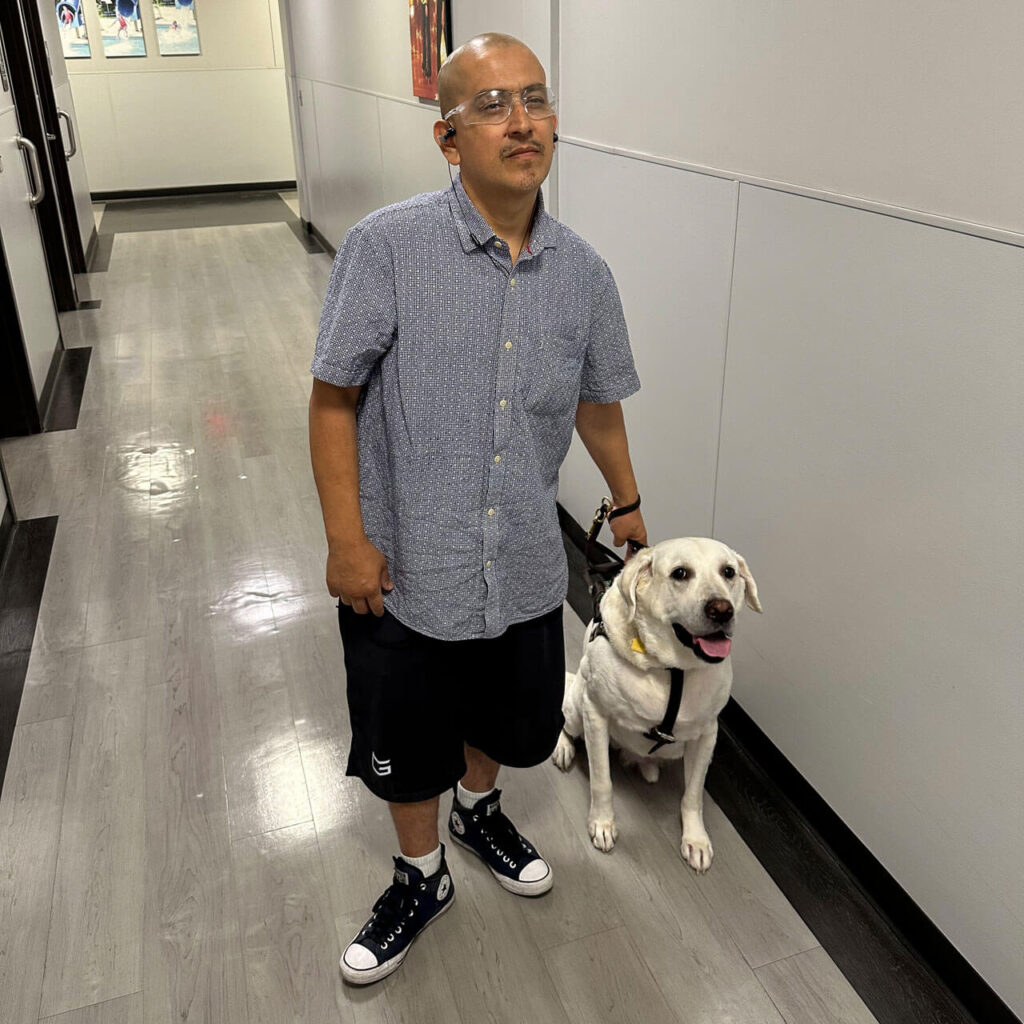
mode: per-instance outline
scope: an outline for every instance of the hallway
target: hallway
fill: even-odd
[[[458,905],[425,934],[396,975],[363,991],[340,980],[338,957],[386,883],[395,842],[387,810],[344,774],[348,729],[336,609],[323,584],[323,533],[306,440],[309,365],[332,257],[306,250],[296,230],[294,193],[278,199],[95,207],[110,266],[81,278],[100,307],[60,315],[66,345],[93,348],[77,429],[8,440],[2,446],[20,517],[60,516],[0,807],[0,883],[5,921],[0,948],[0,1003],[12,1024],[54,1019],[66,1024],[349,1022],[685,1022],[689,1024],[866,1024],[875,1020],[713,802],[706,807],[716,860],[709,874],[698,878],[678,857],[680,772],[649,788],[633,773],[617,770],[616,799],[622,836],[612,856],[599,855],[586,836],[586,764],[563,776],[549,764],[502,776],[505,808],[553,864],[557,881],[549,897],[524,902],[498,889],[482,865],[450,849]],[[566,605],[567,664],[577,663],[584,626]]]

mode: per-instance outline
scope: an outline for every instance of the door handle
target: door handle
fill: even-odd
[[[45,185],[39,160],[38,152],[36,147],[31,140],[19,134],[15,137],[18,147],[28,152],[32,171],[33,183],[33,191],[28,197],[30,205],[34,207],[41,203],[45,194]]]
[[[58,117],[65,119],[67,124],[71,147],[70,151],[65,151],[65,156],[68,161],[77,153],[77,145],[73,122],[67,111],[57,108]]]

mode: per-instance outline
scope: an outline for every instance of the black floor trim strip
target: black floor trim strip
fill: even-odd
[[[336,249],[312,222],[301,221],[303,228],[318,241],[323,248],[323,250],[334,258],[336,254]]]
[[[324,247],[313,233],[308,231],[304,227],[304,223],[299,219],[293,219],[288,221],[288,225],[303,246],[306,252],[310,254],[323,252],[326,251]]]
[[[294,191],[297,187],[296,180],[284,181],[207,185],[130,190],[122,190],[93,192],[90,197],[92,202],[102,202],[125,199],[135,199],[192,196],[221,193]]]
[[[102,299],[92,299],[90,300],[80,301],[78,305],[78,310],[95,310],[101,308],[102,304]]]
[[[0,780],[4,778],[17,718],[57,523],[56,516],[16,522],[7,554],[0,569]]]
[[[97,240],[89,266],[89,273],[108,272],[113,245],[114,237],[113,233],[98,233]]]
[[[8,548],[8,544],[13,532],[14,524],[14,518],[12,508],[9,499],[5,506],[2,516],[0,516],[0,573],[2,573],[2,568]],[[0,481],[0,486],[2,486],[2,481]]]
[[[1014,1014],[732,698],[720,717],[719,737],[706,788],[880,1024],[1021,1024]],[[570,570],[568,602],[585,623],[591,618],[591,602],[583,579],[585,530],[559,505],[559,513]]]
[[[47,432],[76,429],[92,351],[89,346],[64,349],[56,377],[44,427]]]

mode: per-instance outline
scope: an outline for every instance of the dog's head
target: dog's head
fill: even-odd
[[[615,586],[621,599],[619,609],[623,621],[616,625],[633,628],[634,634],[643,638],[651,654],[655,644],[661,653],[675,646],[673,663],[680,664],[688,659],[678,646],[687,649],[698,662],[717,664],[729,656],[736,615],[743,603],[761,613],[756,583],[743,557],[724,544],[709,538],[680,538],[661,542],[632,556],[617,578]]]

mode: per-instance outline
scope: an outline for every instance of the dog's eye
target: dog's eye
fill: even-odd
[[[734,578],[735,574],[736,574],[735,569],[731,566],[727,565],[722,569],[722,573],[725,578],[730,579]]]
[[[670,574],[673,579],[680,580],[684,580],[688,578],[689,574],[688,570],[684,567],[677,567]]]

